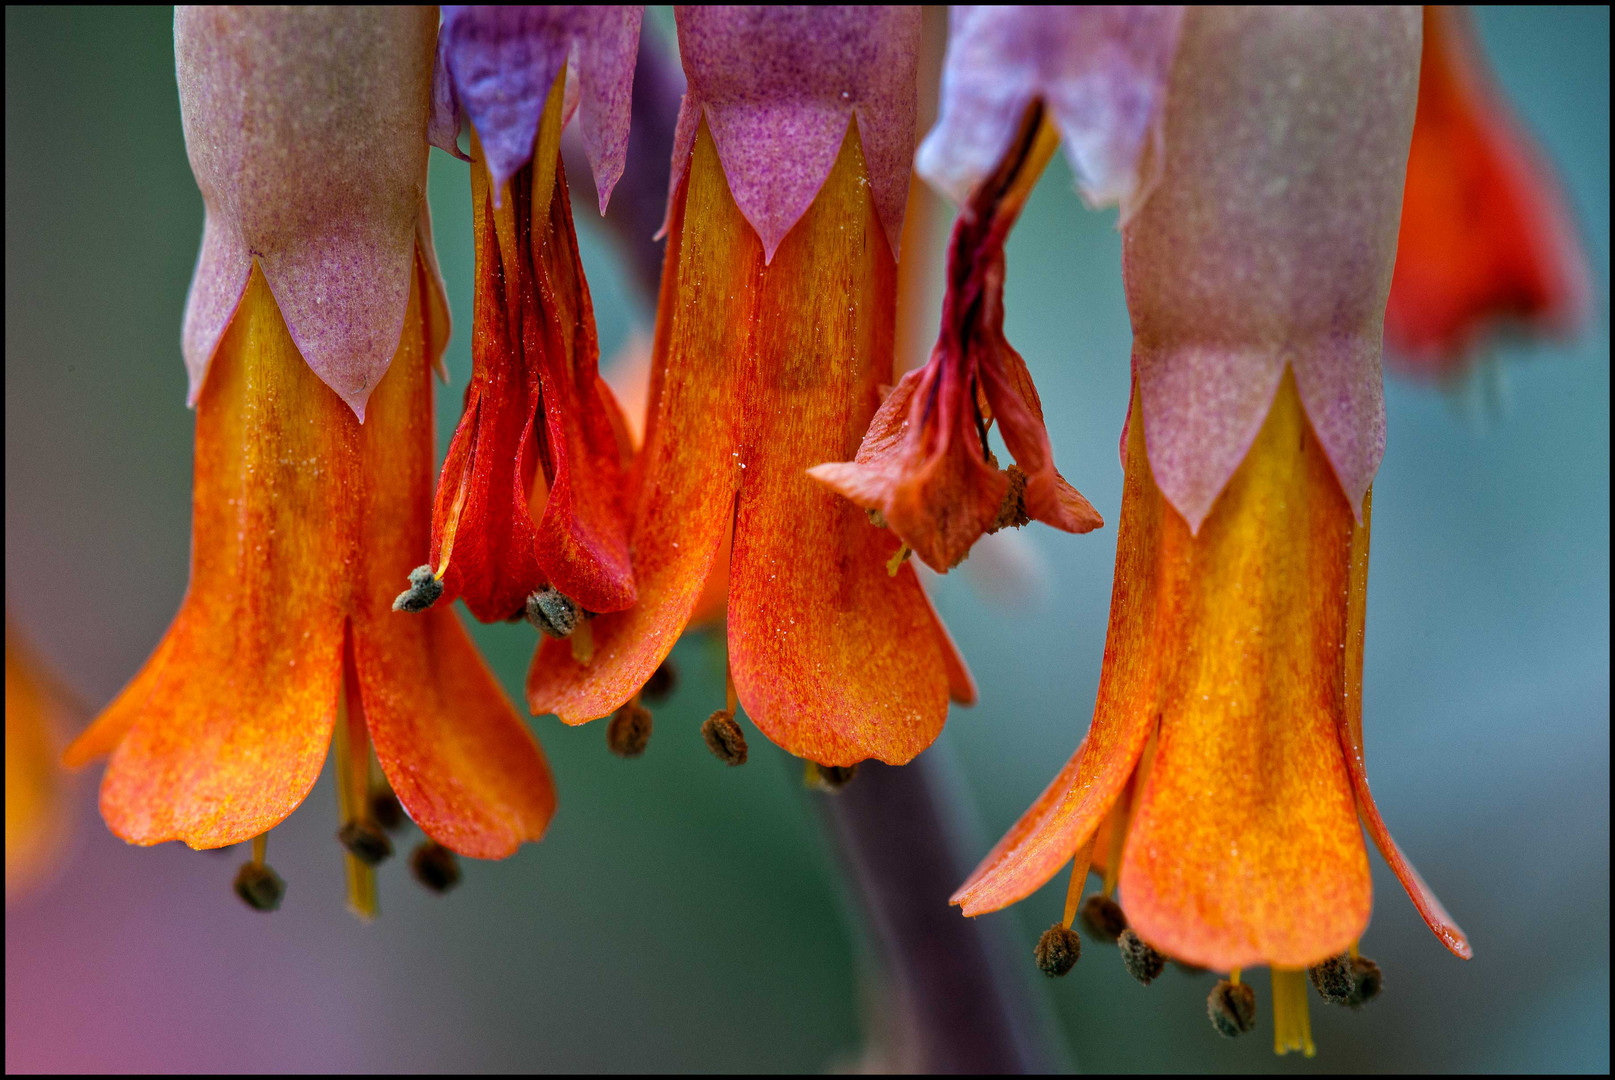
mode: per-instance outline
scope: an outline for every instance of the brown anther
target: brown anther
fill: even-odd
[[[1209,996],[1207,1002],[1208,1014],[1215,1031],[1227,1038],[1234,1038],[1253,1030],[1256,1016],[1256,1001],[1253,989],[1247,984],[1220,980]]]
[[[1355,1009],[1371,1001],[1379,995],[1382,989],[1382,973],[1377,963],[1367,958],[1359,956],[1352,959],[1352,965],[1355,984],[1353,993],[1344,1003]]]
[[[748,746],[742,730],[728,710],[719,710],[712,713],[702,725],[701,734],[710,752],[721,761],[730,766],[744,765],[748,758]]]
[[[241,866],[234,881],[234,891],[241,900],[254,910],[262,912],[271,912],[277,910],[281,903],[285,889],[285,882],[267,865],[249,860]]]
[[[461,871],[457,854],[435,841],[427,840],[418,845],[411,854],[409,866],[413,875],[422,886],[435,893],[445,893],[457,885],[461,877]]]
[[[806,772],[809,785],[823,791],[830,793],[837,793],[848,785],[856,775],[858,765],[842,766],[830,766],[809,762]]]
[[[1009,484],[995,520],[984,530],[990,534],[1008,527],[1022,527],[1031,521],[1025,505],[1025,495],[1027,479],[1025,474],[1016,464],[1011,464],[1006,471]]]
[[[390,787],[383,785],[372,790],[369,795],[368,806],[369,818],[382,828],[391,833],[402,827],[406,819],[402,806],[397,797]]]
[[[1121,907],[1112,899],[1101,894],[1094,894],[1083,903],[1079,911],[1079,916],[1090,937],[1107,944],[1114,943],[1127,928],[1127,922]]]
[[[615,755],[624,758],[636,758],[645,752],[652,730],[652,717],[651,712],[631,700],[616,711],[607,728],[608,746]]]
[[[1080,959],[1081,949],[1080,937],[1071,929],[1060,923],[1055,923],[1042,934],[1034,950],[1034,958],[1040,971],[1050,978],[1065,976]]]
[[[561,639],[570,637],[577,626],[582,611],[576,603],[551,586],[547,585],[529,595],[526,604],[526,618],[545,635]]]
[[[1126,929],[1118,936],[1118,945],[1126,970],[1143,985],[1148,985],[1163,973],[1166,959],[1130,929]]]
[[[871,524],[878,528],[888,528],[889,524],[882,511],[877,508],[866,508],[866,514]]]
[[[1309,980],[1325,1002],[1338,1005],[1348,1004],[1356,990],[1356,981],[1351,958],[1347,953],[1341,953],[1308,968]]]
[[[397,596],[392,605],[393,610],[413,613],[423,611],[431,607],[442,595],[444,590],[441,581],[436,578],[430,565],[423,565],[412,570],[408,576],[409,588]]]
[[[346,850],[366,866],[376,866],[393,854],[392,844],[385,831],[375,822],[360,819],[345,823],[338,831],[337,838]]]
[[[677,669],[671,659],[664,659],[645,683],[640,692],[643,698],[654,703],[665,699],[676,689],[678,682]]]

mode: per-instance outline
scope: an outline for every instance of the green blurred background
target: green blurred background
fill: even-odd
[[[675,652],[684,677],[643,760],[623,763],[606,753],[603,729],[534,720],[557,773],[562,805],[548,839],[502,864],[468,863],[464,885],[444,899],[421,892],[398,859],[381,868],[383,918],[365,927],[344,912],[333,791],[325,782],[275,835],[271,859],[290,887],[275,917],[249,913],[228,891],[239,856],[125,848],[96,819],[93,771],[71,789],[75,829],[55,879],[8,909],[6,923],[7,1070],[822,1070],[854,1063],[870,1006],[867,946],[795,763],[756,739],[750,766],[726,770],[702,747],[696,727],[722,696],[720,656],[693,639]],[[1172,972],[1146,990],[1097,950],[1068,980],[1034,987],[1078,1066],[1096,1070],[1609,1070],[1609,13],[1607,8],[1480,9],[1476,21],[1508,94],[1562,171],[1595,263],[1596,329],[1573,347],[1501,347],[1502,395],[1388,385],[1389,450],[1377,484],[1365,699],[1371,782],[1397,838],[1471,935],[1478,958],[1466,966],[1439,947],[1376,856],[1377,915],[1363,946],[1386,971],[1385,996],[1362,1013],[1314,1007],[1317,1059],[1272,1058],[1267,1024],[1238,1044],[1218,1040],[1204,1019],[1208,980]],[[107,701],[159,640],[187,578],[191,429],[178,346],[181,311],[200,235],[201,203],[186,162],[174,85],[170,9],[6,9],[6,601],[53,664],[93,708]],[[1087,723],[1099,672],[1121,484],[1115,439],[1126,405],[1129,338],[1113,213],[1085,212],[1060,161],[1037,190],[1009,245],[1008,333],[1039,379],[1060,466],[1111,523],[1086,538],[1039,529],[932,588],[982,687],[982,705],[956,715],[932,754],[953,780],[973,859],[1012,822],[1070,754]],[[471,259],[466,166],[434,152],[430,182],[440,258],[459,321],[437,407],[443,444],[469,370]],[[650,319],[581,198],[580,229],[606,357]],[[477,627],[488,660],[516,697],[534,638],[528,627]],[[1063,896],[1063,882],[996,918],[1026,957]]]

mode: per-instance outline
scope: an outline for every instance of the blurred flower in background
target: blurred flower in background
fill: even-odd
[[[363,935],[298,889],[273,921],[216,901],[228,865],[175,848],[137,853],[91,829],[57,885],[7,912],[7,1066],[14,1069],[523,1068],[816,1069],[859,1039],[855,993],[868,942],[837,910],[842,875],[827,863],[784,755],[762,744],[750,769],[712,771],[699,744],[670,740],[625,782],[597,743],[542,720],[570,807],[533,855],[467,877],[451,914],[407,889]],[[1511,423],[1478,441],[1416,391],[1389,389],[1391,452],[1374,485],[1381,525],[1364,654],[1380,803],[1487,947],[1472,966],[1402,963],[1393,975],[1397,1007],[1313,1018],[1331,1068],[1608,1068],[1608,341],[1604,321],[1591,341],[1521,375]],[[7,597],[48,656],[103,701],[158,634],[184,581],[185,417],[159,358],[173,355],[171,311],[192,265],[198,200],[181,164],[167,13],[49,11],[8,8]],[[996,829],[1013,820],[1071,746],[1071,717],[1096,690],[1113,530],[1077,541],[1042,529],[1022,534],[1050,567],[1040,606],[995,617],[952,581],[936,582],[938,605],[978,667],[986,709],[956,720],[919,762],[963,785],[944,807],[969,834],[975,809]],[[1129,387],[1117,237],[1056,182],[1033,191],[1008,242],[1005,334],[1030,356],[1071,356],[1038,369],[1050,440],[1069,462],[1107,461]],[[1589,236],[1600,315],[1607,307],[1607,11],[1534,10],[1479,13],[1503,85],[1563,172]],[[1167,973],[1146,993],[1116,964],[1030,999],[1033,1018],[1053,1009],[1085,1068],[1273,1068],[1256,1040],[1228,1044],[1182,1016],[1203,1007],[1210,977]],[[603,348],[613,353],[640,318],[591,221],[578,226]],[[724,657],[694,640],[677,647],[682,687],[666,705],[671,722],[695,725],[724,690]],[[1375,923],[1376,951],[1412,958],[1431,945],[1407,905],[1385,905]],[[525,635],[493,626],[475,630],[507,689],[519,692]],[[313,861],[330,843],[330,828],[305,813],[276,829],[281,858]],[[470,311],[472,235],[461,227],[441,238],[450,292]],[[470,176],[441,155],[432,165],[440,221],[462,219]],[[1083,471],[1083,492],[1113,521],[1122,495],[1119,474]],[[1012,911],[982,922],[1032,945],[1037,933]],[[917,910],[896,928],[922,949],[933,926]],[[456,382],[471,370],[465,335],[446,354]],[[1530,850],[1497,888],[1497,850]],[[838,798],[858,799],[888,772],[874,768]],[[1239,1023],[1240,1001],[1218,987],[1211,1001]],[[917,853],[890,846],[866,850],[895,865]],[[646,15],[671,34],[667,11]]]

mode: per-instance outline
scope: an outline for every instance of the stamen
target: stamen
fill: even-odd
[[[571,651],[574,661],[581,665],[586,666],[593,662],[594,646],[591,624],[587,621],[593,617],[589,612],[582,612],[582,618],[570,638]]]
[[[1122,931],[1118,938],[1118,945],[1126,971],[1144,985],[1148,985],[1161,975],[1165,966],[1165,958],[1129,928]]]
[[[411,571],[408,577],[410,587],[396,597],[392,605],[392,610],[413,613],[423,611],[431,607],[442,595],[444,590],[439,577],[435,576],[430,565],[422,565]]]
[[[1355,1009],[1371,1001],[1381,993],[1383,980],[1380,967],[1372,960],[1365,957],[1357,956],[1352,959],[1352,964],[1355,986],[1352,994],[1344,1003]]]
[[[580,620],[580,610],[577,604],[551,586],[547,585],[529,595],[526,605],[526,617],[534,626],[547,636],[559,639],[569,638],[578,627]]]
[[[867,508],[866,514],[871,524],[878,528],[888,528],[889,524],[882,511],[877,508]]]
[[[374,830],[374,825],[364,819],[370,800],[369,767],[370,743],[353,664],[351,635],[345,644],[343,685],[339,693],[334,735],[334,779],[337,790],[340,827],[337,837],[343,843],[348,905],[351,911],[362,919],[370,920],[380,913],[374,865],[386,855],[370,858],[378,850],[374,836],[361,836],[367,826]],[[390,841],[377,829],[381,841],[390,853]],[[349,845],[349,833],[360,846]]]
[[[234,881],[234,890],[239,898],[255,911],[272,912],[279,908],[285,889],[285,883],[265,861],[268,832],[254,836],[252,843],[252,858],[241,866]]]
[[[369,819],[388,832],[395,832],[404,825],[406,818],[401,804],[389,785],[384,780],[372,787],[369,800]]]
[[[338,840],[350,854],[366,865],[374,867],[393,855],[393,846],[384,829],[373,821],[361,819],[345,823],[337,832]]]
[[[896,576],[903,563],[907,561],[912,552],[905,540],[900,546],[888,562],[886,568],[889,576]]]
[[[858,765],[844,766],[825,766],[811,761],[806,763],[804,777],[805,786],[831,794],[837,793],[847,786],[856,775]]]
[[[1351,957],[1345,952],[1307,968],[1309,979],[1324,1001],[1331,1004],[1344,1005],[1350,1001],[1356,991],[1356,980]]]
[[[743,733],[730,710],[717,710],[701,725],[701,734],[710,752],[721,761],[730,766],[744,765],[748,759],[748,746]]]
[[[672,660],[668,658],[663,660],[641,689],[641,695],[647,700],[654,703],[664,700],[676,689],[678,682],[678,671]]]
[[[1080,915],[1085,928],[1091,937],[1100,942],[1115,943],[1127,928],[1127,922],[1120,905],[1104,894],[1094,894],[1081,906]]]
[[[461,878],[461,870],[457,856],[452,850],[432,840],[426,840],[415,848],[410,859],[410,868],[414,877],[422,886],[435,893],[446,893],[457,885]]]
[[[1250,986],[1239,981],[1239,974],[1237,969],[1229,980],[1220,980],[1208,997],[1208,1014],[1215,1031],[1228,1039],[1253,1031],[1256,1014],[1256,1002],[1254,992]]]
[[[1069,929],[1075,919],[1092,859],[1092,855],[1097,836],[1096,831],[1074,856],[1063,916],[1062,925]]]
[[[1034,950],[1034,959],[1040,971],[1051,978],[1064,976],[1074,967],[1080,957],[1081,949],[1080,937],[1066,925],[1056,923],[1048,928],[1041,936]]]
[[[1274,1052],[1281,1056],[1291,1051],[1299,1051],[1309,1058],[1315,1056],[1316,1050],[1311,1034],[1309,1008],[1306,989],[1307,981],[1303,970],[1274,967],[1271,971],[1275,1035]]]
[[[638,695],[617,710],[607,728],[608,746],[613,753],[622,758],[637,758],[645,752],[652,730],[652,714],[638,703]]]

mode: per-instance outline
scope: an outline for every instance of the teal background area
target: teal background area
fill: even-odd
[[[290,885],[283,910],[269,918],[246,911],[228,890],[239,855],[125,848],[95,816],[96,768],[74,782],[72,836],[54,879],[6,910],[7,1070],[821,1070],[851,1065],[877,1002],[865,940],[795,762],[754,738],[751,765],[726,770],[705,752],[696,727],[722,697],[721,656],[699,638],[678,646],[683,681],[642,760],[624,763],[606,753],[603,728],[533,720],[557,774],[562,806],[547,840],[500,864],[468,863],[463,887],[443,899],[421,892],[397,858],[381,870],[383,918],[363,926],[344,912],[333,791],[325,781],[274,835],[270,859]],[[1224,1043],[1205,1022],[1207,979],[1173,972],[1143,989],[1097,947],[1067,980],[1034,985],[1077,1066],[1092,1070],[1608,1071],[1609,1065],[1609,9],[1503,8],[1476,12],[1501,85],[1561,171],[1593,259],[1595,325],[1574,345],[1501,345],[1486,379],[1456,393],[1388,380],[1389,450],[1376,485],[1365,694],[1370,781],[1396,837],[1471,936],[1478,958],[1464,965],[1441,949],[1376,855],[1376,916],[1362,948],[1385,968],[1385,995],[1360,1014],[1313,1005],[1317,1059],[1273,1058],[1266,1011],[1253,1038]],[[179,129],[169,9],[8,9],[6,13],[6,606],[92,709],[110,699],[159,639],[187,583],[191,422],[177,341],[202,215]],[[1113,214],[1085,211],[1060,160],[1039,185],[1008,247],[1007,331],[1038,379],[1060,467],[1108,519],[1104,531],[1076,538],[1035,526],[931,586],[980,684],[982,704],[954,716],[932,753],[955,782],[958,814],[977,856],[1015,819],[1072,752],[1090,717],[1102,651],[1121,487],[1116,441],[1127,400],[1129,335]],[[471,257],[466,166],[434,152],[430,182],[440,257],[458,322],[438,403],[440,447],[452,429],[469,369]],[[582,198],[575,202],[606,357],[650,319]],[[475,628],[488,660],[517,699],[534,635],[526,626]],[[997,916],[1026,954],[1063,899],[1063,881]]]

